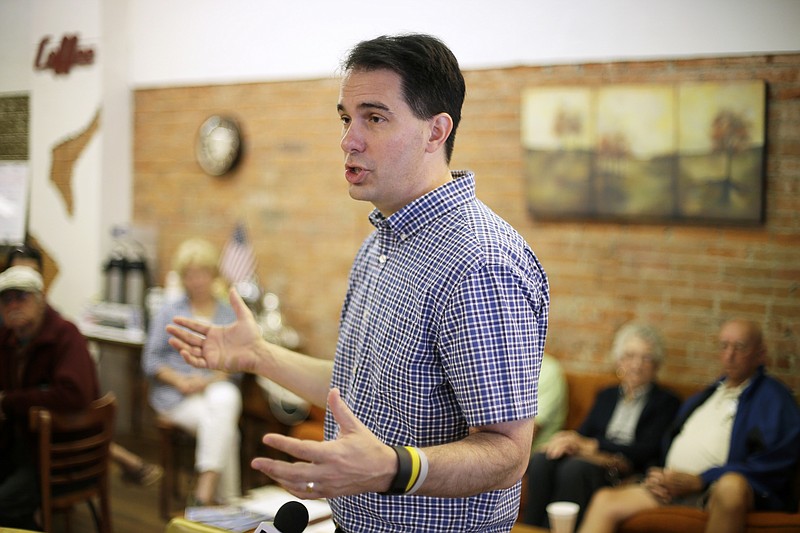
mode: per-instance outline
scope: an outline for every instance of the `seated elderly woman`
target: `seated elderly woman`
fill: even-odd
[[[616,372],[621,384],[599,392],[589,413],[577,431],[561,431],[532,456],[527,473],[529,492],[523,522],[542,527],[550,527],[545,506],[554,501],[570,501],[579,504],[578,524],[593,493],[600,488],[618,483],[621,477],[642,473],[658,459],[661,441],[680,405],[678,397],[657,385],[655,379],[664,354],[663,342],[658,332],[651,326],[640,324],[628,324],[619,329],[615,337],[611,354],[616,364]]]
[[[151,379],[150,403],[158,413],[196,436],[195,467],[198,477],[191,505],[207,505],[227,502],[241,495],[240,476],[238,423],[242,407],[241,393],[235,381],[239,378],[222,372],[196,368],[188,364],[168,343],[169,337],[165,329],[175,315],[187,316],[217,324],[226,324],[235,321],[235,315],[229,305],[220,299],[216,290],[218,255],[212,244],[202,239],[190,239],[180,244],[173,261],[173,269],[179,274],[186,295],[175,301],[167,302],[151,321],[142,362],[144,372]]]

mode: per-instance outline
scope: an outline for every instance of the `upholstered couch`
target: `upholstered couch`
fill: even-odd
[[[676,505],[636,514],[621,525],[618,533],[703,533],[708,514],[700,510]],[[598,391],[617,382],[616,376],[605,374],[581,373],[567,373],[569,410],[566,427],[570,429],[576,429],[587,414]],[[751,512],[747,518],[747,533],[788,532],[800,533],[800,513]],[[664,383],[666,387],[670,388],[683,399],[698,391],[702,387]],[[800,470],[798,470],[796,486],[796,495],[800,495]],[[523,486],[523,504],[526,497],[527,487]]]
[[[705,512],[688,507],[671,506],[637,514],[626,521],[618,533],[703,533],[707,517]],[[611,374],[589,373],[573,373],[567,372],[569,407],[566,428],[575,430],[588,413],[599,390],[618,382],[617,378]],[[800,533],[800,513],[752,512],[747,517],[747,533],[765,533],[769,532]],[[322,438],[322,420],[325,414],[319,409],[313,409],[308,420],[296,426],[289,428],[288,434],[300,438],[318,440]],[[683,399],[700,390],[701,386],[663,383]],[[522,502],[523,508],[527,495],[526,480],[523,480]],[[796,477],[796,495],[800,495],[800,468]]]

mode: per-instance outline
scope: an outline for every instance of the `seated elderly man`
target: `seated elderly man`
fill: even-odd
[[[86,407],[99,396],[99,385],[94,363],[89,353],[86,341],[75,325],[65,319],[47,303],[43,294],[43,280],[39,273],[27,266],[14,266],[0,274],[0,312],[4,323],[0,330],[0,526],[31,529],[38,529],[33,516],[40,503],[35,455],[35,441],[28,430],[28,412],[31,407],[38,406],[61,411],[78,410]]]
[[[705,390],[687,400],[677,415],[663,468],[650,469],[643,484],[602,489],[593,496],[579,532],[586,533],[614,532],[621,522],[640,511],[670,504],[694,505],[705,508],[709,514],[706,532],[745,532],[746,513],[751,510],[788,510],[790,506],[791,483],[800,452],[800,411],[789,389],[777,380],[765,374],[766,351],[760,327],[753,322],[737,319],[724,323],[719,333],[719,354],[723,369],[723,377]]]

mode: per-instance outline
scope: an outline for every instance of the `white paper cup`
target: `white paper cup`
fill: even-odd
[[[552,533],[573,533],[579,509],[579,505],[572,502],[560,501],[548,504],[546,508],[550,524],[550,529]]]

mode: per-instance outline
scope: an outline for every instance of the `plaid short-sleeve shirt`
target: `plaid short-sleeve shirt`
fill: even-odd
[[[536,386],[545,341],[549,303],[549,289],[545,272],[521,235],[476,198],[473,173],[453,172],[454,180],[411,203],[387,219],[375,210],[369,217],[376,229],[365,241],[355,259],[342,312],[332,382],[357,417],[383,442],[392,445],[434,446],[466,438],[469,428],[532,417],[536,414]],[[420,496],[390,496],[371,493],[331,499],[335,520],[345,531],[509,531],[518,513],[519,484],[509,489],[480,494],[469,498],[436,498]],[[335,439],[339,428],[328,414],[325,426],[326,439]]]

